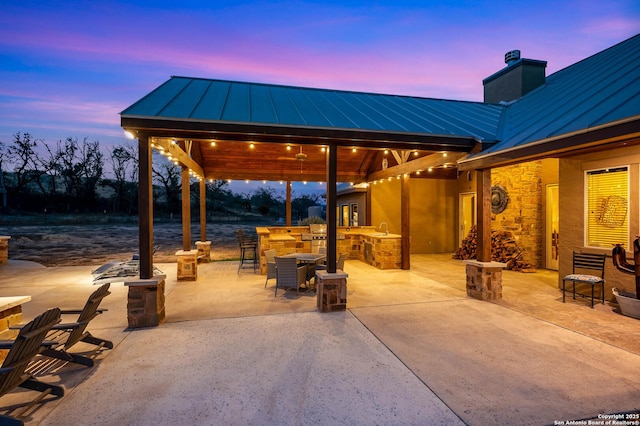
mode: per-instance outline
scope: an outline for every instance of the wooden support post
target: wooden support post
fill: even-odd
[[[138,137],[139,178],[138,199],[139,237],[139,245],[140,267],[139,266],[140,279],[149,279],[153,278],[153,203],[152,180],[152,150],[148,135],[139,132]]]
[[[204,178],[201,178],[199,184],[200,194],[199,198],[200,204],[200,241],[203,242],[207,241],[206,228],[207,223],[206,218],[206,182]]]
[[[491,169],[486,169],[477,171],[477,183],[476,190],[478,198],[477,207],[477,241],[476,260],[483,262],[492,262],[491,249]]]
[[[286,208],[285,206],[286,214],[286,226],[289,227],[292,225],[292,211],[291,199],[292,195],[291,190],[291,181],[287,181],[286,184]]]
[[[331,274],[336,273],[337,220],[336,216],[337,194],[337,144],[333,143],[328,146],[328,151],[326,161],[327,178],[326,201],[327,235],[327,272]]]
[[[182,166],[181,184],[182,188],[182,221],[183,243],[183,251],[191,251],[191,228],[190,205],[190,179],[189,170],[186,166]]]
[[[410,270],[410,212],[410,174],[404,174],[401,183],[401,264],[403,270]]]

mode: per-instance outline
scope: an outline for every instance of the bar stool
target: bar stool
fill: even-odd
[[[251,261],[253,268],[255,274],[258,262],[257,251],[257,240],[246,237],[242,229],[238,229],[236,233],[239,244],[240,250],[240,260],[238,270],[238,274],[241,269],[245,267],[245,263],[249,263]]]

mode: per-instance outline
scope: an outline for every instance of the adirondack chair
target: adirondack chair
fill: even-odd
[[[51,393],[59,397],[65,395],[63,387],[39,381],[26,371],[27,366],[42,349],[44,345],[50,346],[56,344],[52,342],[45,342],[46,336],[54,325],[60,322],[61,312],[59,308],[52,308],[38,316],[21,328],[15,340],[0,341],[0,349],[10,349],[0,369],[0,396],[5,395],[17,387],[20,387],[41,392],[41,394],[24,407],[16,414],[18,417],[34,405],[38,403],[46,396]],[[21,424],[21,421],[11,417],[0,416],[0,424]]]
[[[110,294],[109,289],[110,284],[106,283],[101,286],[91,294],[82,310],[61,310],[61,314],[65,315],[79,314],[77,321],[68,323],[61,323],[53,326],[51,331],[47,334],[47,339],[61,344],[54,348],[47,348],[40,354],[46,356],[80,364],[90,367],[94,366],[94,361],[90,356],[104,348],[113,349],[113,342],[95,337],[89,332],[85,330],[92,319],[107,310],[99,308],[101,301]],[[87,355],[83,355],[68,352],[68,350],[79,342],[83,342],[97,346],[96,348]]]

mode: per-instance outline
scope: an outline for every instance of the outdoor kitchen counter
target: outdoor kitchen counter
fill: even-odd
[[[339,236],[337,243],[337,253],[348,253],[348,259],[358,259],[379,269],[401,269],[401,235],[392,233],[386,234],[371,226],[363,226],[361,227],[338,227],[337,232]],[[296,252],[301,253],[308,253],[312,252],[311,241],[302,240],[301,235],[310,232],[307,226],[283,227],[257,227],[256,231],[259,237],[260,247],[259,253],[260,259],[260,269],[262,274],[266,274],[266,259],[263,251],[270,249],[276,249],[278,255],[284,255]]]
[[[264,250],[275,249],[278,256],[299,252],[300,253],[311,252],[311,248],[310,241],[301,241],[301,234],[309,232],[309,226],[296,226],[292,227],[280,226],[272,227],[256,227],[256,232],[258,236],[259,242],[260,271],[262,275],[266,274],[266,258],[264,254]]]

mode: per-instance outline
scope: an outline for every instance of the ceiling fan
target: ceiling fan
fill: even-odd
[[[302,146],[301,144],[300,148],[300,152],[295,155],[295,159],[300,162],[300,171],[302,174],[302,163],[307,160],[307,155],[303,153]]]

